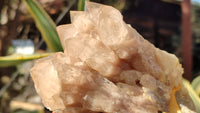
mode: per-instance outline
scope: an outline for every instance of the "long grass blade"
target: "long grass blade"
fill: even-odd
[[[24,62],[27,61],[40,58],[48,56],[53,53],[41,53],[43,54],[39,54],[27,55],[14,55],[8,56],[0,57],[0,67],[5,67],[14,66]]]
[[[54,52],[61,51],[63,51],[58,35],[56,30],[56,26],[55,24],[49,16],[42,7],[36,0],[23,0],[26,4],[30,13],[32,16],[36,24],[36,25],[40,31],[42,35],[42,37],[46,43],[49,49]]]
[[[183,78],[183,83],[187,90],[188,90],[189,94],[195,105],[197,112],[198,113],[200,113],[200,99],[197,95],[195,91],[193,89],[189,82],[190,81],[188,81],[184,79]]]
[[[200,96],[200,76],[196,77],[192,82],[191,85],[193,89],[194,89],[198,96]]]

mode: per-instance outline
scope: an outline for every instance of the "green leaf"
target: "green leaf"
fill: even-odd
[[[23,0],[26,4],[30,13],[32,16],[36,24],[36,25],[40,31],[42,35],[42,37],[46,43],[49,49],[54,52],[61,51],[63,51],[58,35],[56,30],[56,26],[55,24],[49,16],[41,6],[36,0]]]
[[[78,10],[80,11],[84,11],[85,3],[85,1],[90,1],[88,0],[79,0],[78,3]]]
[[[0,57],[0,67],[7,67],[17,65],[26,61],[27,61],[40,58],[48,56],[52,54],[53,53],[41,53],[43,54],[39,54],[27,55],[12,55],[8,56]]]
[[[189,82],[190,81],[188,81],[184,79],[183,78],[183,83],[187,90],[188,90],[189,94],[195,105],[197,112],[198,113],[200,113],[200,99],[195,92]]]
[[[192,82],[191,85],[193,89],[194,89],[198,96],[199,94],[200,96],[200,76],[196,77]]]

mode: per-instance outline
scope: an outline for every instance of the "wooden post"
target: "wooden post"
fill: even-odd
[[[182,16],[182,55],[183,61],[184,73],[184,77],[189,80],[191,81],[192,77],[192,39],[191,18],[191,1],[189,0],[183,0],[181,4]]]

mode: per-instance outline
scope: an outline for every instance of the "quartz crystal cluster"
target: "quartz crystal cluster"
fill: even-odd
[[[170,112],[171,99],[174,93],[178,90],[183,87],[181,82],[183,70],[176,56],[168,53],[157,48],[146,40],[133,28],[124,22],[122,16],[119,11],[112,7],[90,2],[86,2],[86,7],[85,11],[71,11],[71,20],[72,24],[58,26],[57,30],[65,53],[59,52],[45,58],[39,59],[31,70],[31,74],[37,91],[41,97],[44,104],[47,108],[57,113],[139,113],[158,113],[159,111]],[[187,91],[185,94],[187,97]]]

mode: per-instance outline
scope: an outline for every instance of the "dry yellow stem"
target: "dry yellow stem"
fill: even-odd
[[[180,85],[177,89],[176,87],[172,89],[174,90],[172,91],[170,100],[169,105],[169,113],[181,113],[181,110],[177,102],[175,97],[175,93],[180,89]]]

